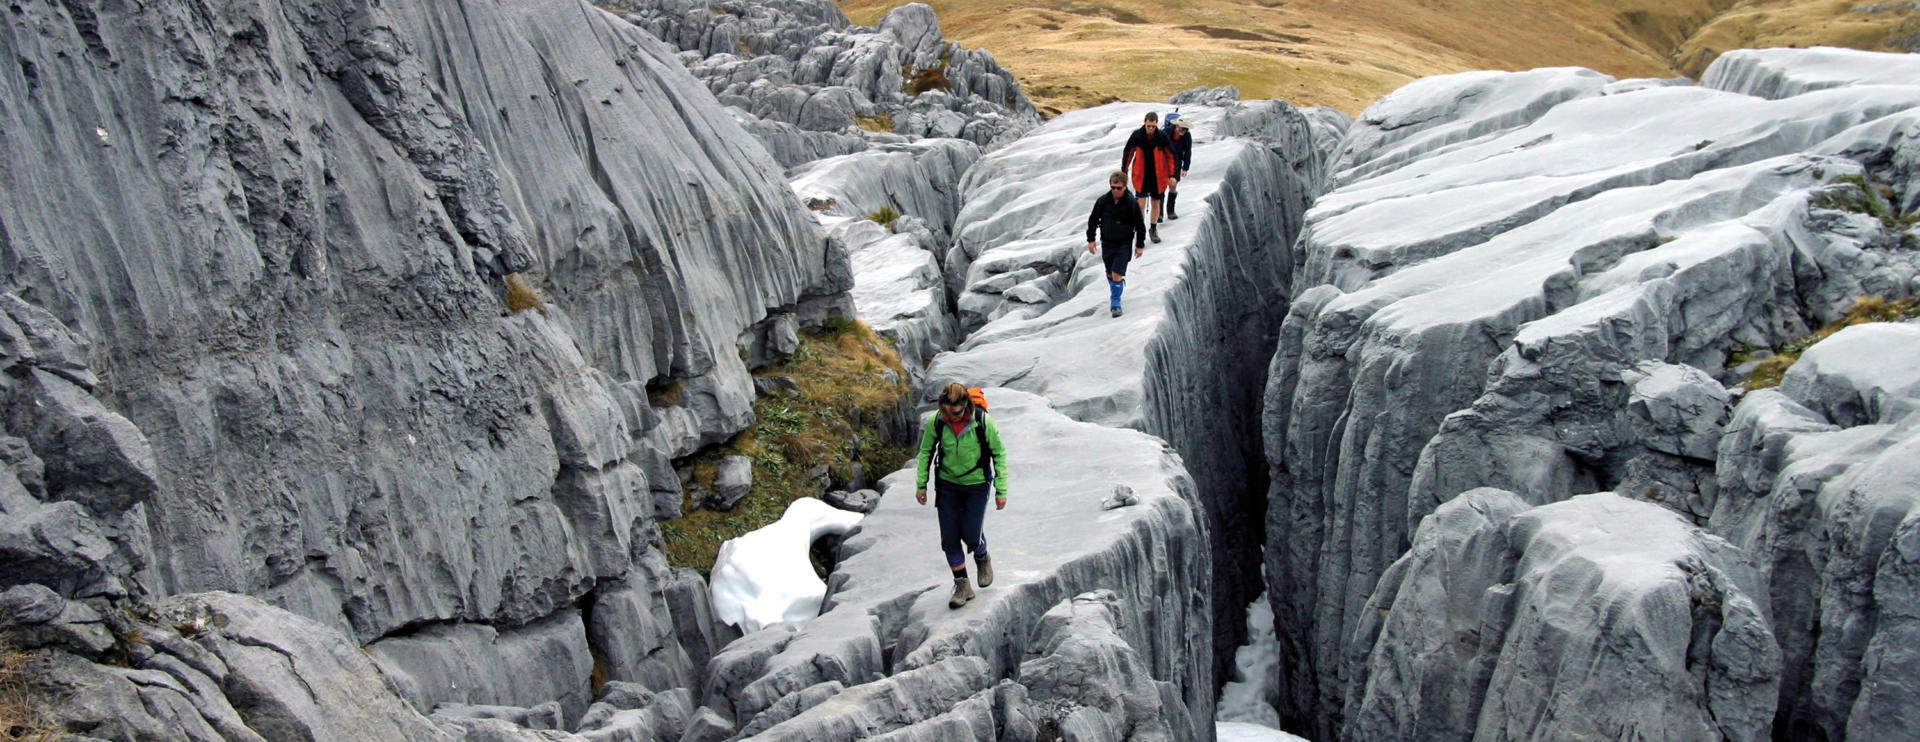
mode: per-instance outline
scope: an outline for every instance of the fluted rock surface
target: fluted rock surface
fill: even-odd
[[[774,162],[664,45],[621,19],[574,0],[391,4],[328,0],[269,3],[209,0],[144,7],[89,2],[19,5],[0,35],[13,74],[0,76],[0,242],[5,251],[4,438],[0,585],[41,582],[72,598],[152,597],[212,590],[242,591],[323,623],[379,656],[407,658],[396,676],[415,703],[585,706],[594,650],[617,679],[695,684],[699,615],[650,545],[658,518],[678,517],[680,494],[669,460],[734,434],[751,419],[752,388],[744,360],[774,329],[849,311],[850,264],[792,195]],[[502,302],[515,272],[545,303],[511,314]],[[553,659],[534,673],[513,670],[526,657]]]
[[[1914,620],[1920,576],[1916,533],[1920,533],[1920,426],[1920,373],[1920,325],[1868,325],[1845,329],[1810,349],[1789,371],[1781,388],[1753,392],[1737,409],[1720,444],[1720,496],[1710,524],[1744,549],[1770,582],[1771,613],[1785,662],[1780,695],[1780,730],[1789,737],[1840,739],[1896,739],[1907,735],[1920,720],[1914,713],[1920,701],[1920,624]]]
[[[1915,188],[1911,167],[1920,130],[1920,86],[1877,84],[1879,66],[1906,64],[1904,57],[1851,53],[1856,82],[1773,99],[1670,81],[1619,81],[1577,68],[1454,75],[1417,81],[1371,107],[1354,127],[1296,246],[1295,294],[1268,377],[1265,444],[1270,467],[1268,573],[1283,645],[1281,715],[1319,739],[1348,729],[1370,647],[1355,638],[1386,569],[1412,546],[1415,526],[1439,505],[1478,487],[1500,487],[1536,506],[1603,489],[1657,503],[1698,526],[1712,519],[1730,476],[1720,446],[1743,373],[1727,367],[1735,351],[1781,346],[1838,317],[1861,294],[1900,298],[1920,289],[1916,235],[1896,216]],[[1796,672],[1791,642],[1783,640],[1785,675]],[[1741,51],[1716,65],[1749,64]]]
[[[872,143],[898,142],[902,137],[957,138],[983,146],[1003,145],[1039,124],[1039,115],[1009,71],[1001,69],[989,51],[965,49],[943,38],[933,9],[922,3],[908,3],[889,12],[874,28],[854,26],[832,0],[772,2],[765,0],[621,0],[611,4],[637,25],[683,50],[682,61],[725,104],[735,108],[783,165],[791,166],[817,159],[863,151]]]
[[[1344,739],[1535,739],[1624,738],[1769,740],[1781,657],[1768,627],[1759,578],[1739,550],[1657,505],[1605,492],[1532,509],[1511,492],[1483,487],[1448,501],[1422,522],[1411,549],[1384,574],[1360,625],[1356,645],[1374,647],[1352,687]]]

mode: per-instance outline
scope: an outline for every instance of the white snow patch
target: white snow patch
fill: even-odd
[[[717,617],[749,634],[771,623],[784,621],[798,628],[818,615],[827,585],[815,574],[807,555],[812,542],[827,534],[844,534],[862,519],[862,514],[836,509],[817,498],[802,498],[791,503],[778,522],[723,543],[711,574],[711,598]]]

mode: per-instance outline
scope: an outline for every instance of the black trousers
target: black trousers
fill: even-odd
[[[974,485],[959,484],[937,479],[935,488],[942,547],[950,568],[959,568],[965,565],[965,556],[962,550],[963,545],[977,557],[986,553],[983,524],[988,500],[991,494],[991,479]]]

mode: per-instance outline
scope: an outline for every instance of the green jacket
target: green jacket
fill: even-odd
[[[984,424],[987,442],[991,450],[995,490],[998,497],[1004,498],[1008,490],[1008,470],[1005,447],[991,416],[979,411],[974,412],[974,418],[957,436],[936,411],[930,415],[925,423],[918,456],[916,490],[926,491],[935,440],[939,437],[941,451],[940,478],[958,484],[979,484],[986,480],[986,467],[974,468],[981,454],[974,426]]]

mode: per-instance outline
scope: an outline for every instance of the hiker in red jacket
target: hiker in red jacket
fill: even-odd
[[[1123,151],[1121,170],[1131,172],[1136,197],[1149,203],[1152,212],[1147,234],[1154,243],[1161,241],[1157,234],[1157,224],[1161,222],[1162,196],[1171,181],[1174,170],[1174,163],[1171,144],[1158,127],[1158,113],[1149,111],[1144,118],[1142,127],[1131,134]]]
[[[996,426],[986,412],[984,395],[959,383],[949,383],[940,395],[938,412],[926,420],[919,451],[916,480],[916,501],[923,506],[927,501],[927,485],[931,474],[934,478],[942,547],[953,575],[954,589],[948,605],[957,610],[975,596],[969,582],[962,547],[974,554],[979,588],[989,587],[994,578],[983,529],[987,498],[990,490],[994,493],[995,509],[1005,509],[1008,483],[1007,453]]]

